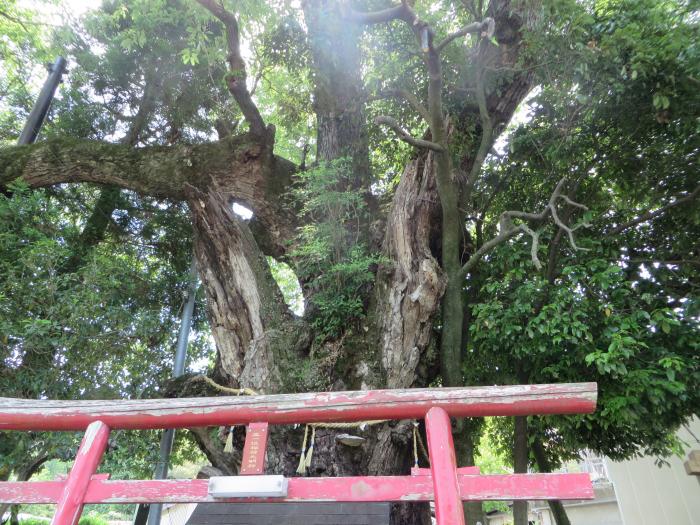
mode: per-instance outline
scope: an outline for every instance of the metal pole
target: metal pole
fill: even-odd
[[[187,301],[183,310],[177,343],[174,367],[174,377],[180,377],[184,372],[185,366],[186,352],[187,348],[192,316],[194,311],[197,287],[197,278],[196,259],[193,258],[190,271],[190,280],[187,292]]]
[[[66,60],[62,57],[58,57],[55,61],[53,65],[49,66],[49,75],[29,116],[22,132],[18,140],[18,145],[24,145],[33,143],[36,139],[41,128],[55,94],[56,89],[66,68]]]
[[[191,321],[195,305],[197,285],[197,277],[196,262],[193,258],[190,274],[190,280],[187,291],[187,301],[183,309],[177,342],[173,374],[175,378],[180,377],[184,372],[187,346],[191,325]],[[154,479],[167,479],[169,457],[172,449],[175,433],[175,429],[167,429],[163,432],[160,444],[160,459],[155,468]],[[148,525],[159,525],[161,520],[162,504],[158,503],[150,505],[148,516]]]

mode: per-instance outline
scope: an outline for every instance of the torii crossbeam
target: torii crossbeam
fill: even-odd
[[[596,408],[597,389],[595,383],[572,384],[361,391],[231,397],[96,401],[59,401],[0,398],[0,430],[47,431],[86,430],[74,464],[66,480],[46,482],[0,482],[0,503],[52,503],[58,505],[51,525],[76,525],[84,504],[199,502],[274,502],[307,501],[368,502],[435,501],[437,525],[459,525],[464,523],[462,501],[474,500],[593,499],[593,491],[588,474],[537,474],[481,475],[475,467],[457,468],[449,417],[519,416],[543,414],[567,414],[590,413]],[[209,480],[109,480],[107,475],[95,475],[112,429],[152,429],[244,424],[248,426],[240,475],[263,475],[269,424],[343,422],[384,419],[414,419],[425,418],[430,469],[414,469],[408,476],[366,476],[329,478],[295,477],[284,480],[285,494],[277,497],[220,497],[211,488]],[[257,478],[264,486],[267,477]]]

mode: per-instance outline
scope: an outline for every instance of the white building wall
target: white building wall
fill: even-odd
[[[617,503],[612,485],[607,481],[594,483],[595,500],[562,501],[564,507],[572,525],[624,525]],[[534,503],[532,510],[538,518],[537,525],[555,525],[555,521],[546,502],[540,501]]]
[[[666,458],[670,466],[656,466],[654,457],[644,457],[621,462],[607,461],[608,470],[616,492],[619,505],[625,525],[700,525],[700,483],[698,478],[687,474],[683,465],[684,459],[676,457]],[[689,424],[689,429],[682,428],[677,435],[693,449],[700,449],[700,421],[696,418]]]
[[[622,525],[621,517],[617,505],[615,501],[609,502],[594,502],[590,504],[586,504],[565,506],[566,511],[572,525]],[[552,518],[551,523],[555,523]]]

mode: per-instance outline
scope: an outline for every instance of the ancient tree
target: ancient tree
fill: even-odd
[[[20,179],[32,189],[76,182],[103,185],[106,211],[113,210],[120,189],[165,201],[186,203],[191,215],[194,249],[217,355],[211,377],[221,386],[271,393],[318,389],[404,388],[438,383],[445,386],[464,385],[463,355],[469,338],[471,315],[464,285],[492,251],[512,241],[524,246],[533,269],[540,270],[540,236],[546,227],[555,231],[558,246],[565,243],[573,254],[582,249],[574,238],[587,208],[574,197],[579,183],[560,174],[540,185],[524,209],[507,209],[494,215],[489,210],[508,180],[484,171],[485,162],[517,108],[538,81],[535,73],[545,58],[533,56],[532,35],[544,40],[559,30],[551,11],[536,2],[498,0],[440,5],[450,12],[437,17],[409,0],[374,11],[349,2],[303,0],[302,6],[313,88],[312,103],[316,132],[314,161],[307,161],[307,145],[298,164],[275,153],[276,127],[267,123],[253,92],[260,78],[249,79],[244,59],[241,20],[232,6],[212,0],[197,0],[208,15],[205,31],[225,37],[225,83],[243,121],[216,119],[217,141],[197,142],[182,140],[178,121],[166,121],[162,139],[141,139],[162,87],[156,75],[149,79],[128,137],[118,143],[65,137],[51,138],[33,145],[0,149],[0,181],[5,185]],[[314,474],[395,473],[408,468],[411,424],[381,425],[359,454],[333,446],[333,438],[319,431]],[[319,173],[331,179],[322,187],[355,212],[338,215],[329,238],[334,240],[331,259],[345,264],[349,253],[362,253],[361,278],[326,278],[323,263],[310,263],[303,233],[323,219],[316,197],[305,188],[305,181]],[[364,40],[380,31],[406,55],[414,59],[411,85],[368,85],[363,77],[368,65]],[[378,191],[370,159],[370,130],[411,146],[410,158],[393,187]],[[286,304],[270,269],[269,257],[288,264],[299,277],[307,308],[302,316],[295,315]],[[201,428],[192,432],[213,464],[225,472],[236,472],[238,456],[223,453],[223,442]],[[269,460],[271,470],[290,473],[296,467],[298,447],[273,439]],[[335,294],[351,303],[353,315],[331,320],[327,297]],[[458,424],[463,463],[473,462],[472,428]],[[371,103],[388,100],[410,119],[410,126],[393,113],[368,115]],[[232,210],[234,202],[252,210],[252,219],[243,219]],[[196,383],[177,384],[180,396],[198,391]],[[423,520],[419,513],[406,513],[404,522]],[[518,468],[527,468],[521,449]]]

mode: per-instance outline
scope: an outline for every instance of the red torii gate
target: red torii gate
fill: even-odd
[[[153,503],[336,501],[343,502],[435,501],[437,525],[459,525],[465,523],[461,501],[489,500],[593,499],[593,491],[588,474],[537,474],[481,475],[476,467],[457,468],[449,417],[519,416],[529,415],[591,413],[596,407],[597,389],[595,383],[546,385],[360,391],[232,397],[97,401],[61,401],[0,398],[0,430],[57,431],[86,430],[74,464],[66,480],[45,482],[0,482],[0,503],[52,503],[58,505],[51,525],[77,525],[84,504]],[[412,419],[425,418],[430,469],[414,468],[409,476],[367,476],[330,478],[263,476],[256,479],[263,487],[284,486],[282,495],[275,497],[218,497],[211,480],[108,480],[109,475],[95,474],[106,447],[110,429],[152,429],[244,424],[248,426],[240,475],[263,475],[269,424],[340,422],[386,419]],[[225,484],[232,478],[217,478]]]

